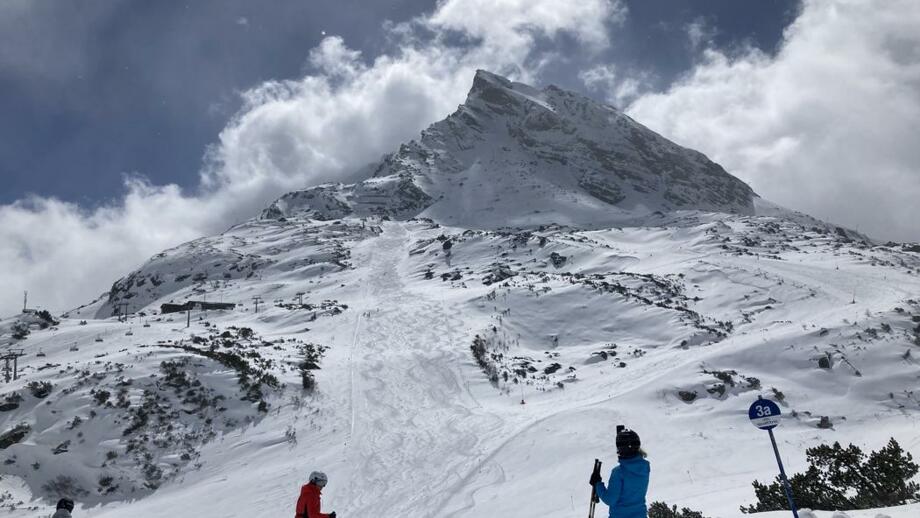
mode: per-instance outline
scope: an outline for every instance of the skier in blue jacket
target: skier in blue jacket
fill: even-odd
[[[619,465],[613,468],[606,487],[599,473],[593,473],[590,482],[599,498],[610,507],[609,518],[647,518],[646,495],[649,483],[650,463],[645,459],[646,455],[641,448],[641,444],[638,434],[622,425],[617,425],[616,443]]]

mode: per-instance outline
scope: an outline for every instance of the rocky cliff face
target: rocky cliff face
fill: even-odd
[[[591,227],[621,222],[658,211],[695,210],[753,215],[755,195],[751,188],[700,153],[672,143],[612,107],[553,86],[540,90],[479,70],[467,99],[454,113],[423,131],[420,138],[405,144],[378,164],[371,178],[353,185],[326,185],[290,193],[277,200],[263,214],[263,218],[277,218],[303,212],[322,219],[354,216],[381,215],[403,219],[420,215],[443,221],[477,227],[525,226],[554,223]]]

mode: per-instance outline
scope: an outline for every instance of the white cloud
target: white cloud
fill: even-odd
[[[14,295],[29,290],[30,300],[45,307],[60,308],[92,300],[121,272],[129,270],[147,255],[147,249],[165,248],[198,235],[203,227],[209,226],[207,207],[199,204],[193,199],[182,197],[175,186],[153,187],[135,179],[127,179],[128,194],[117,204],[86,211],[75,205],[53,199],[33,197],[0,208],[0,265],[0,285],[6,295],[0,305],[5,315],[16,307]]]
[[[47,198],[32,198],[0,207],[0,286],[7,295],[0,303],[0,315],[17,309],[17,298],[8,296],[28,289],[34,302],[59,311],[91,300],[115,280],[155,253],[195,237],[221,231],[237,221],[256,215],[270,200],[287,191],[317,182],[339,179],[414,136],[428,124],[443,117],[462,102],[476,68],[486,68],[529,81],[553,56],[541,50],[540,43],[566,33],[592,52],[606,46],[606,25],[622,20],[624,10],[613,0],[584,0],[562,10],[554,0],[446,0],[431,14],[405,23],[384,25],[396,50],[368,61],[336,36],[327,37],[307,58],[316,71],[297,81],[270,81],[244,93],[245,107],[229,122],[207,154],[198,191],[184,194],[174,185],[152,186],[136,178],[127,178],[125,198],[93,210]],[[458,34],[465,43],[454,43]]]
[[[705,17],[697,17],[685,26],[685,30],[687,34],[689,44],[692,50],[697,50],[711,45],[716,32],[715,28],[706,21]]]
[[[624,77],[616,71],[616,67],[611,64],[601,64],[579,73],[579,78],[588,90],[603,95],[606,101],[615,106],[622,107],[632,102],[644,92],[649,90],[647,76],[643,74]]]
[[[360,51],[349,49],[342,38],[337,36],[323,38],[319,46],[309,52],[309,63],[321,72],[329,76],[338,77],[351,77],[364,68],[359,60],[361,56]]]
[[[611,64],[605,65],[598,65],[589,69],[579,73],[579,78],[588,89],[593,90],[607,90],[611,89],[616,85],[617,75],[615,66]]]
[[[622,4],[612,1],[586,1],[572,2],[562,5],[556,0],[448,0],[426,21],[431,27],[459,31],[470,37],[481,39],[485,48],[506,49],[518,53],[532,47],[535,36],[553,37],[562,32],[570,33],[582,43],[595,50],[603,48],[607,45],[607,23],[622,22],[626,15],[626,9]]]
[[[774,57],[752,49],[734,57],[708,48],[701,62],[694,70],[664,93],[641,96],[627,111],[641,122],[684,145],[701,150],[752,185],[759,194],[778,203],[850,226],[883,239],[920,240],[920,146],[916,145],[920,121],[920,3],[913,0],[805,0],[799,18],[785,31],[783,46]]]

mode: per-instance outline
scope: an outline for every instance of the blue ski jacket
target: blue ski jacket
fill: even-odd
[[[595,491],[602,501],[610,507],[609,518],[647,518],[646,495],[649,483],[650,465],[648,461],[639,455],[628,459],[621,459],[618,465],[612,470],[606,486],[602,480],[595,485]]]

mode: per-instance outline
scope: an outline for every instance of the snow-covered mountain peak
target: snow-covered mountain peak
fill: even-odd
[[[578,94],[552,86],[540,90],[485,71],[478,71],[466,101],[452,114],[424,129],[419,139],[408,142],[371,169],[372,178],[350,185],[324,185],[284,195],[264,212],[263,218],[288,217],[302,211],[322,220],[350,216],[383,215],[403,219],[422,215],[441,222],[477,228],[522,227],[558,223],[587,229],[635,221],[656,212],[684,210],[753,214],[755,194],[747,185],[698,152],[676,145],[613,108]]]
[[[483,70],[477,70],[473,80],[473,84],[463,106],[472,106],[487,107],[501,113],[512,113],[519,112],[524,106],[532,104],[553,112],[553,107],[546,101],[546,90],[542,91],[523,83],[513,82],[506,78]]]

